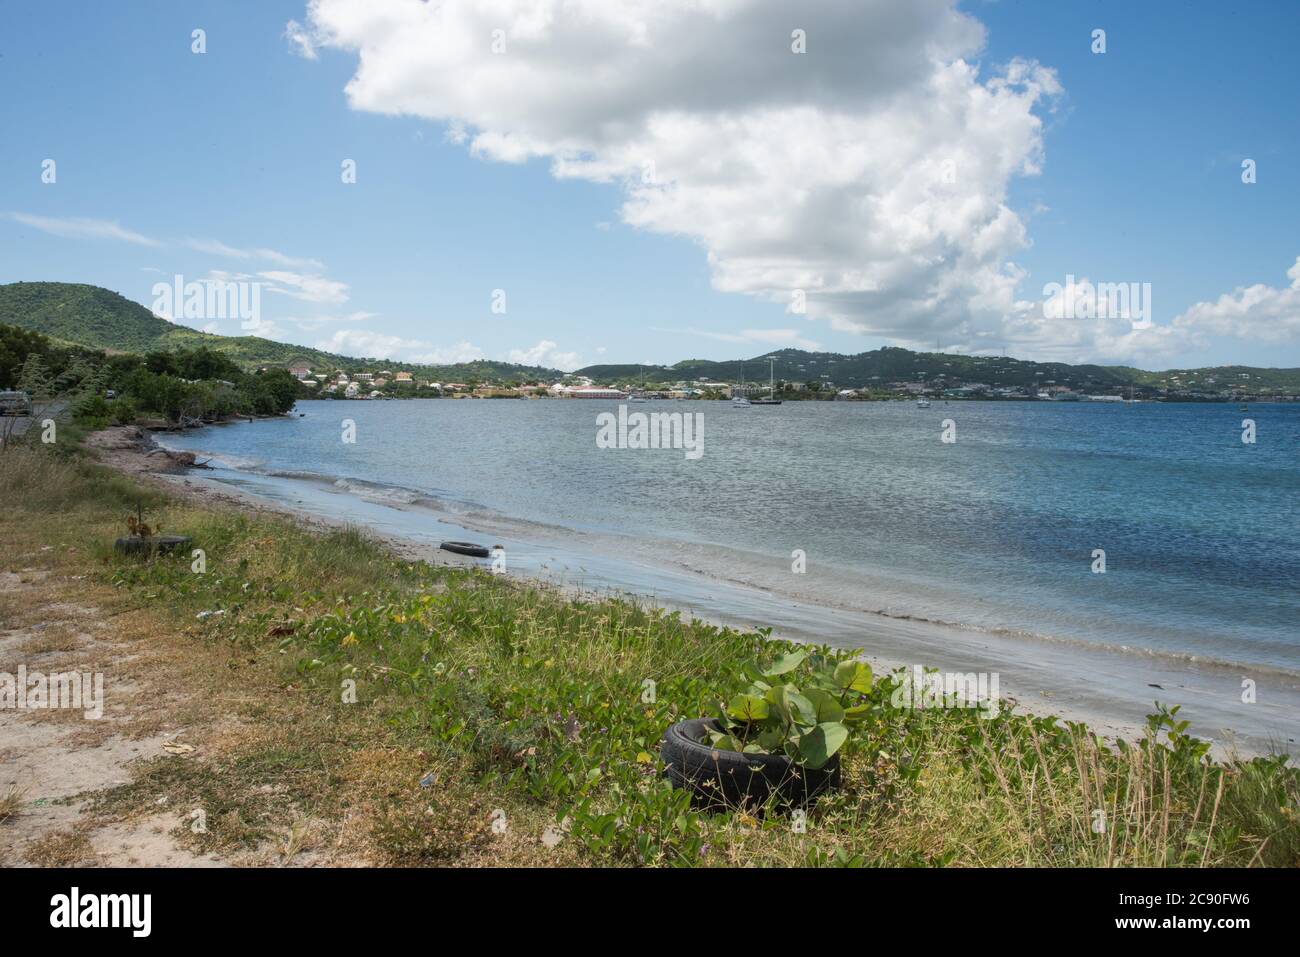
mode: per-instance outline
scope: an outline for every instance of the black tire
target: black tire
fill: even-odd
[[[490,553],[488,548],[477,544],[461,542],[441,542],[440,548],[451,552],[479,558],[485,558],[489,557]]]
[[[719,729],[715,719],[694,719],[673,724],[662,736],[660,752],[666,767],[665,774],[674,786],[690,789],[695,805],[715,808],[762,805],[775,793],[779,802],[800,806],[813,804],[818,796],[841,783],[840,759],[837,753],[820,769],[803,768],[785,755],[739,753],[714,749],[705,741],[706,731]]]

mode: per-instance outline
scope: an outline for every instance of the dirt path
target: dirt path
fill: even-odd
[[[214,865],[217,860],[179,847],[169,833],[183,822],[184,809],[168,808],[163,799],[156,814],[120,824],[96,825],[88,814],[88,794],[130,781],[130,765],[135,759],[169,753],[185,736],[185,728],[175,726],[149,701],[150,650],[129,636],[130,622],[124,626],[97,604],[67,601],[81,590],[78,583],[36,566],[0,573],[0,601],[5,613],[0,624],[0,672],[17,677],[23,668],[30,682],[55,673],[104,674],[111,681],[102,698],[102,717],[88,718],[84,706],[97,700],[92,689],[82,699],[83,708],[59,709],[36,707],[0,709],[0,797],[9,816],[0,829],[0,865]]]

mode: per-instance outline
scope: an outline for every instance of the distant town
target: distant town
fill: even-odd
[[[1190,376],[1186,383],[1175,373],[1159,384],[1114,386],[1092,392],[1074,382],[1040,378],[1032,385],[996,385],[939,374],[932,379],[879,381],[857,388],[841,388],[825,377],[803,381],[776,380],[747,382],[682,379],[671,381],[598,380],[578,373],[565,374],[553,380],[438,382],[397,367],[377,367],[372,371],[320,370],[300,361],[286,367],[308,395],[337,399],[374,400],[402,398],[515,399],[621,399],[625,398],[723,400],[739,396],[754,398],[771,396],[784,401],[882,401],[916,399],[1087,402],[1190,401],[1300,401],[1300,396],[1252,387],[1250,372],[1226,373],[1223,381],[1214,376]]]

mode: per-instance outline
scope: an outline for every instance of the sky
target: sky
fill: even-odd
[[[1300,3],[886,0],[567,0],[265,0],[0,3],[0,282],[47,280],[99,284],[160,311],[158,283],[222,280],[258,286],[261,307],[254,318],[206,314],[180,320],[224,335],[255,334],[352,355],[441,363],[485,357],[569,369],[596,363],[728,359],[788,347],[855,353],[884,346],[1161,368],[1228,364],[1300,367]],[[1124,298],[1091,295],[1103,284],[1123,284]]]

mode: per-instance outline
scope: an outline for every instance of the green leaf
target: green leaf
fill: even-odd
[[[844,720],[845,711],[838,701],[835,696],[823,690],[817,689],[810,689],[804,693],[815,709],[815,715],[817,723],[828,722],[838,722]]]
[[[840,722],[827,722],[818,725],[814,730],[800,737],[798,746],[800,756],[807,767],[811,769],[820,768],[835,754],[848,738],[848,728]]]
[[[843,661],[836,666],[834,675],[837,685],[843,689],[867,693],[871,691],[873,678],[871,668],[863,662],[857,661]]]
[[[851,724],[859,722],[868,717],[871,711],[872,706],[869,702],[845,709],[844,716],[842,720]]]
[[[765,676],[777,676],[790,672],[803,662],[807,655],[806,651],[798,651],[784,655],[762,672]]]
[[[769,716],[769,705],[762,697],[750,694],[743,694],[734,698],[729,702],[727,712],[730,717],[744,722],[758,722]]]
[[[788,684],[781,687],[781,702],[796,722],[811,725],[817,724],[816,710],[811,701],[792,684]]]

